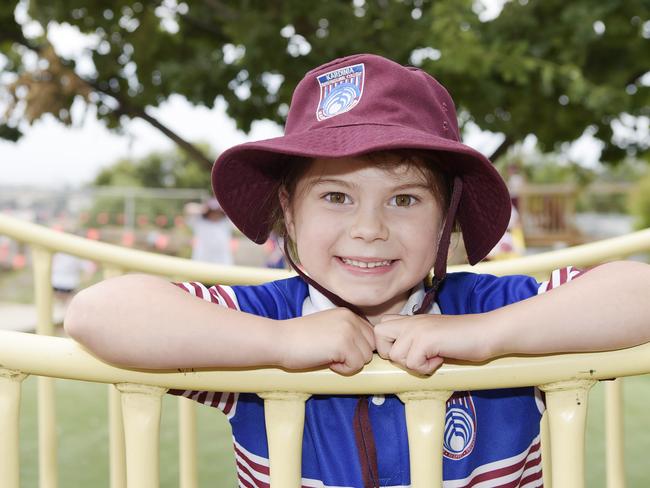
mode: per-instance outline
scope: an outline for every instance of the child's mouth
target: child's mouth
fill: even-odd
[[[337,257],[341,262],[347,265],[362,269],[372,269],[385,267],[389,267],[395,260],[364,260],[354,259],[342,257]]]

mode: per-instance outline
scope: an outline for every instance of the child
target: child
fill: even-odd
[[[222,154],[213,166],[213,189],[227,215],[244,234],[261,245],[274,227],[281,231],[298,277],[257,286],[205,286],[194,282],[174,286],[153,276],[130,275],[105,281],[77,294],[66,318],[67,332],[104,360],[127,367],[150,368],[277,366],[290,370],[326,366],[341,374],[353,374],[371,359],[373,352],[417,373],[432,374],[446,358],[481,361],[503,355],[615,349],[650,341],[649,265],[627,262],[604,264],[556,290],[556,286],[580,275],[573,267],[556,272],[550,282],[541,284],[526,276],[497,277],[467,273],[445,274],[451,230],[458,224],[472,265],[486,256],[507,229],[511,202],[505,185],[486,157],[461,143],[453,101],[443,87],[425,72],[372,55],[357,55],[330,62],[308,73],[295,89],[284,137],[236,146]],[[302,459],[303,486],[409,486],[409,456],[403,405],[396,396],[388,394],[371,397],[314,396],[307,400]],[[448,403],[443,466],[445,486],[542,486],[538,426],[543,404],[534,388],[513,388],[489,391],[456,392]],[[262,401],[255,394],[176,392],[224,410],[232,425],[240,486],[267,486],[268,458]]]

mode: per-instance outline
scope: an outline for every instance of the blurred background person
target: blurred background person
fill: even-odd
[[[193,234],[191,259],[195,260],[227,265],[233,265],[234,261],[230,245],[233,231],[231,222],[226,217],[217,200],[213,198],[203,204],[189,203],[184,207],[188,225],[192,230]]]

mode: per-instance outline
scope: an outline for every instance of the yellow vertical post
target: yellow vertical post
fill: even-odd
[[[409,447],[411,486],[415,488],[441,487],[443,479],[442,469],[443,449],[443,441],[445,422],[446,402],[453,392],[449,391],[418,391],[404,393],[397,395],[405,405],[405,410]]]
[[[179,420],[179,484],[180,488],[198,488],[197,448],[196,433],[196,406],[195,402],[187,398],[178,396]]]
[[[58,484],[57,446],[54,378],[38,377],[38,431],[39,453],[39,488],[56,488]],[[37,316],[36,333],[43,335],[54,335],[54,328],[52,314],[53,294],[51,285],[52,251],[38,246],[32,246],[32,252],[35,298],[37,310]]]
[[[121,393],[124,418],[126,457],[127,488],[159,488],[159,441],[162,395],[166,392],[166,388],[133,384],[120,384],[116,386]]]
[[[584,457],[585,435],[588,392],[595,382],[590,380],[569,380],[540,386],[542,390],[546,392],[546,399],[552,443],[551,457],[552,469],[551,479],[554,488],[584,488]]]
[[[548,412],[545,411],[540,421],[541,443],[542,468],[543,480],[543,484],[544,488],[552,488],[552,484],[551,475],[552,471],[551,454],[552,447],[551,442],[550,430],[548,418]]]
[[[264,400],[266,429],[269,449],[270,471],[270,488],[298,488],[302,486],[301,479],[302,439],[304,426],[305,402],[310,395],[301,393],[289,392],[270,392],[258,394]]]
[[[185,397],[179,396],[178,401],[179,422],[178,426],[179,432],[179,488],[198,488],[198,462],[197,419],[197,406],[196,402]],[[179,282],[185,281],[185,278],[181,276],[174,276],[172,281]]]
[[[623,378],[605,382],[605,403],[606,449],[606,466],[607,488],[625,488],[624,444],[623,405]]]
[[[124,429],[121,402],[121,395],[118,389],[113,385],[108,385],[108,403],[109,425],[109,466],[110,488],[126,488],[126,467],[125,450]],[[103,273],[105,279],[121,275],[125,272],[120,268],[105,266]]]
[[[4,488],[19,488],[20,475],[19,446],[19,418],[21,387],[21,382],[27,376],[17,371],[0,369],[0,431],[3,435],[0,435],[0,485]]]
[[[126,466],[125,451],[124,428],[122,417],[121,394],[114,385],[108,385],[109,417],[109,466],[110,488],[126,488]]]

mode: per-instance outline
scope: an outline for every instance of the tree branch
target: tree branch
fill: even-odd
[[[497,159],[507,152],[508,148],[514,143],[510,136],[506,136],[501,144],[497,148],[489,157],[489,158],[494,164]]]
[[[193,144],[186,140],[163,124],[151,115],[147,114],[145,110],[140,108],[130,108],[126,114],[130,116],[138,117],[144,120],[160,131],[188,153],[192,158],[198,161],[205,166],[207,170],[212,170],[213,161],[206,157],[204,153]]]

